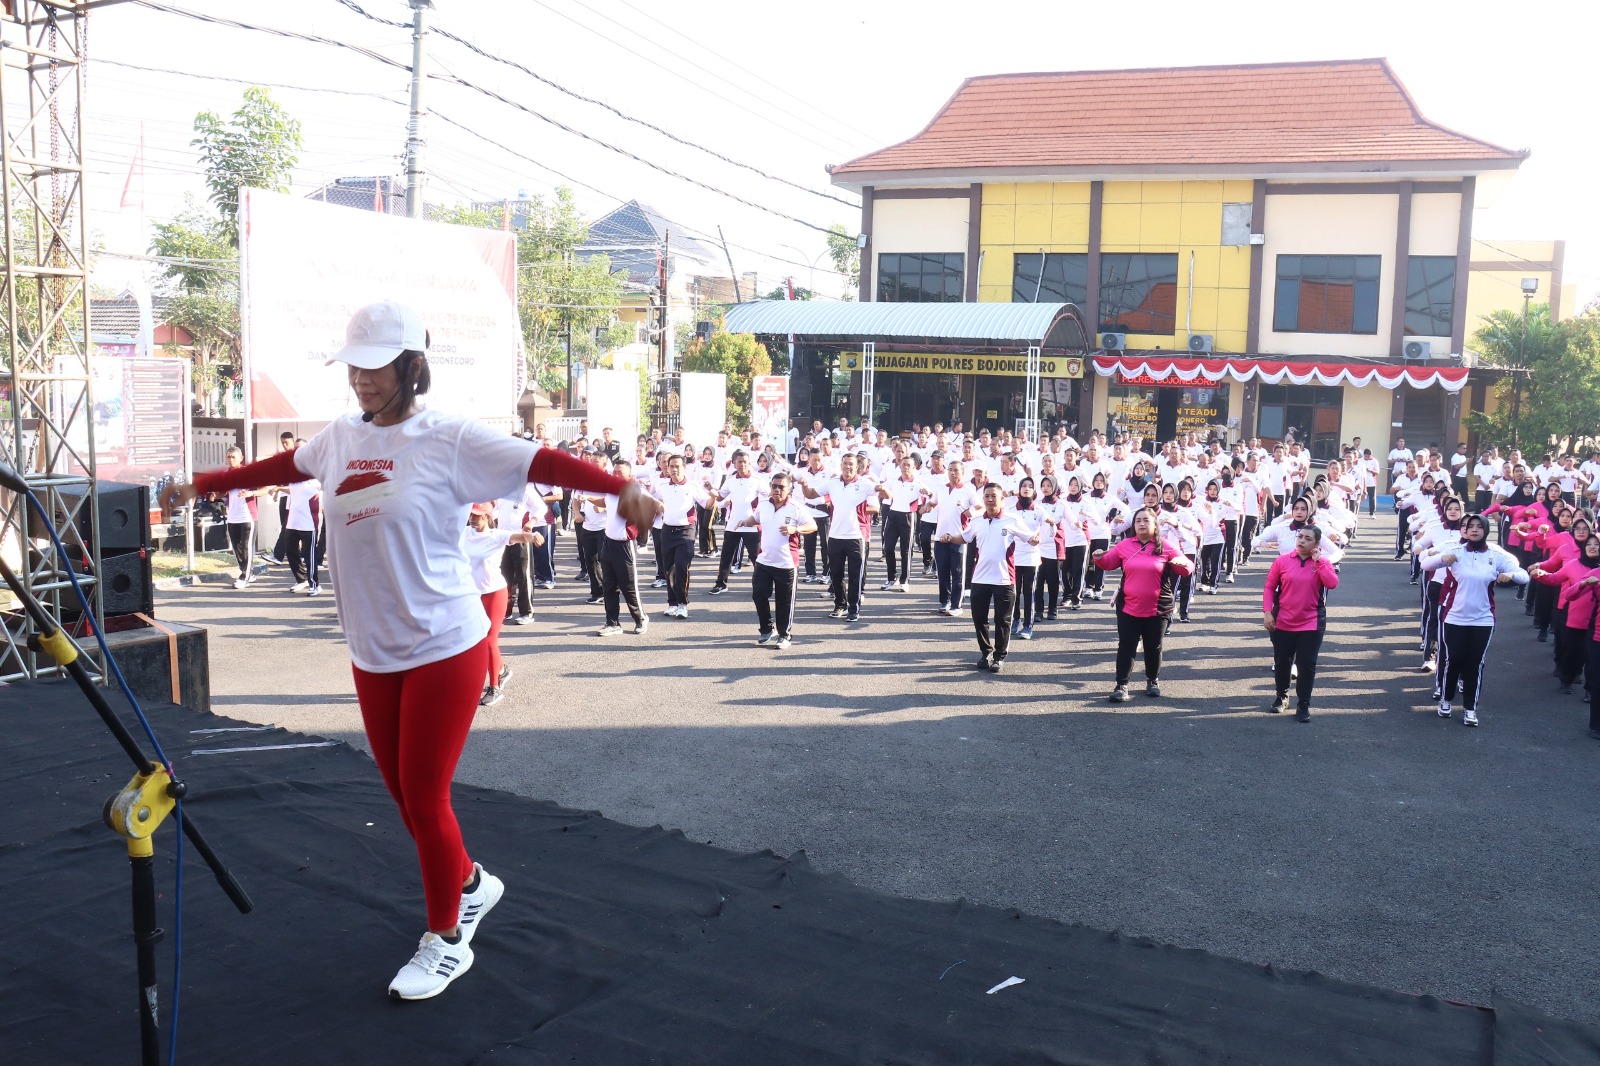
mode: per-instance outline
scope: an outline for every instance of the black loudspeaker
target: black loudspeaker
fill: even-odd
[[[102,555],[100,577],[103,614],[108,617],[139,612],[149,615],[153,613],[153,579],[151,558],[148,549]]]
[[[103,554],[147,549],[152,541],[149,520],[149,491],[148,486],[113,482],[97,482],[94,487],[100,510],[100,549]],[[86,544],[92,543],[91,514],[85,507],[78,515],[80,535]],[[65,506],[74,506],[81,496],[81,487],[63,486],[59,490]],[[30,508],[30,532],[37,538],[47,538],[48,534],[38,516]],[[65,520],[65,515],[59,512],[52,517],[58,529]]]

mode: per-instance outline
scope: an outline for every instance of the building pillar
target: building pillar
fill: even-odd
[[[1391,291],[1391,304],[1390,355],[1394,358],[1403,358],[1405,338],[1405,315],[1408,292],[1409,270],[1408,265],[1412,208],[1413,186],[1412,181],[1401,181],[1399,185],[1393,279]]]
[[[1088,357],[1085,357],[1083,377],[1079,384],[1078,407],[1078,432],[1073,436],[1082,445],[1090,432],[1099,427],[1094,419],[1094,404],[1096,396],[1096,382],[1098,377]]]
[[[1471,260],[1471,239],[1472,217],[1475,201],[1475,176],[1466,176],[1462,182],[1452,315],[1451,354],[1464,354],[1465,346],[1468,288]]]
[[[1101,241],[1104,185],[1104,181],[1091,181],[1090,186],[1089,227],[1086,266],[1086,307],[1081,309],[1086,329],[1089,348],[1099,349],[1099,313],[1101,278]]]
[[[1397,446],[1397,442],[1404,432],[1403,427],[1405,411],[1405,398],[1406,384],[1403,382],[1391,390],[1391,409],[1389,439],[1388,445],[1385,451],[1385,456]]]
[[[978,298],[981,257],[981,221],[983,188],[982,184],[974,182],[969,187],[969,228],[967,245],[964,296],[965,302],[976,302]]]
[[[1248,296],[1246,354],[1255,358],[1260,352],[1260,322],[1262,310],[1262,292],[1264,268],[1264,244],[1252,241],[1250,252],[1250,284]],[[1253,184],[1252,212],[1250,229],[1252,236],[1264,233],[1267,182],[1263,179],[1256,179]],[[1251,423],[1240,422],[1243,433],[1247,438],[1253,426],[1254,396],[1253,389],[1247,393],[1246,409],[1251,418]]]
[[[865,186],[862,191],[861,218],[861,233],[866,235],[866,241],[860,252],[858,301],[863,302],[871,302],[874,298],[873,240],[872,235],[874,190],[874,186]]]

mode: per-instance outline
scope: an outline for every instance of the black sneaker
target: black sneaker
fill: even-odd
[[[1153,698],[1157,698],[1161,697],[1161,691],[1158,681],[1153,680],[1148,682],[1146,691],[1147,697]]]
[[[729,590],[727,585],[718,585],[709,590],[709,595],[720,595],[725,593]]]
[[[848,622],[855,622],[859,621],[859,614],[855,611],[849,611],[845,616],[845,620]]]
[[[1287,693],[1278,693],[1268,710],[1268,713],[1278,714],[1287,709],[1288,703],[1288,698]]]
[[[1114,689],[1108,698],[1110,702],[1123,703],[1128,702],[1131,698],[1129,694],[1127,686],[1123,684],[1118,684]]]
[[[996,674],[1002,672],[1002,664],[1003,660],[999,659],[990,660],[988,667],[989,672]]]
[[[1309,723],[1311,719],[1309,707],[1302,705],[1297,709],[1296,718],[1297,722],[1305,723]]]
[[[982,657],[974,663],[975,669],[986,670],[990,669],[992,661],[989,657]]]

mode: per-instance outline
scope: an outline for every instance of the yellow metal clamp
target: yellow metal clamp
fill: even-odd
[[[69,665],[78,657],[77,649],[61,628],[50,633],[39,635],[35,638],[39,649],[47,654],[62,667]]]
[[[172,780],[167,768],[155,763],[155,770],[149,774],[136,774],[122,790],[108,800],[105,811],[105,820],[108,826],[127,839],[130,858],[149,857],[153,854],[152,836],[175,807],[175,801],[168,791]]]

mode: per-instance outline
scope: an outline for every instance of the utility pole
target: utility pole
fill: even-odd
[[[722,227],[719,224],[718,229],[719,238],[724,248],[730,271],[730,277],[732,281],[737,303],[743,302],[738,276],[735,271],[728,245],[722,231]]]
[[[407,178],[406,191],[407,216],[414,218],[421,217],[423,204],[422,191],[424,176],[421,157],[423,144],[422,133],[422,121],[425,113],[422,102],[424,40],[426,33],[425,12],[434,8],[431,0],[409,0],[413,13],[413,51],[406,161]]]

